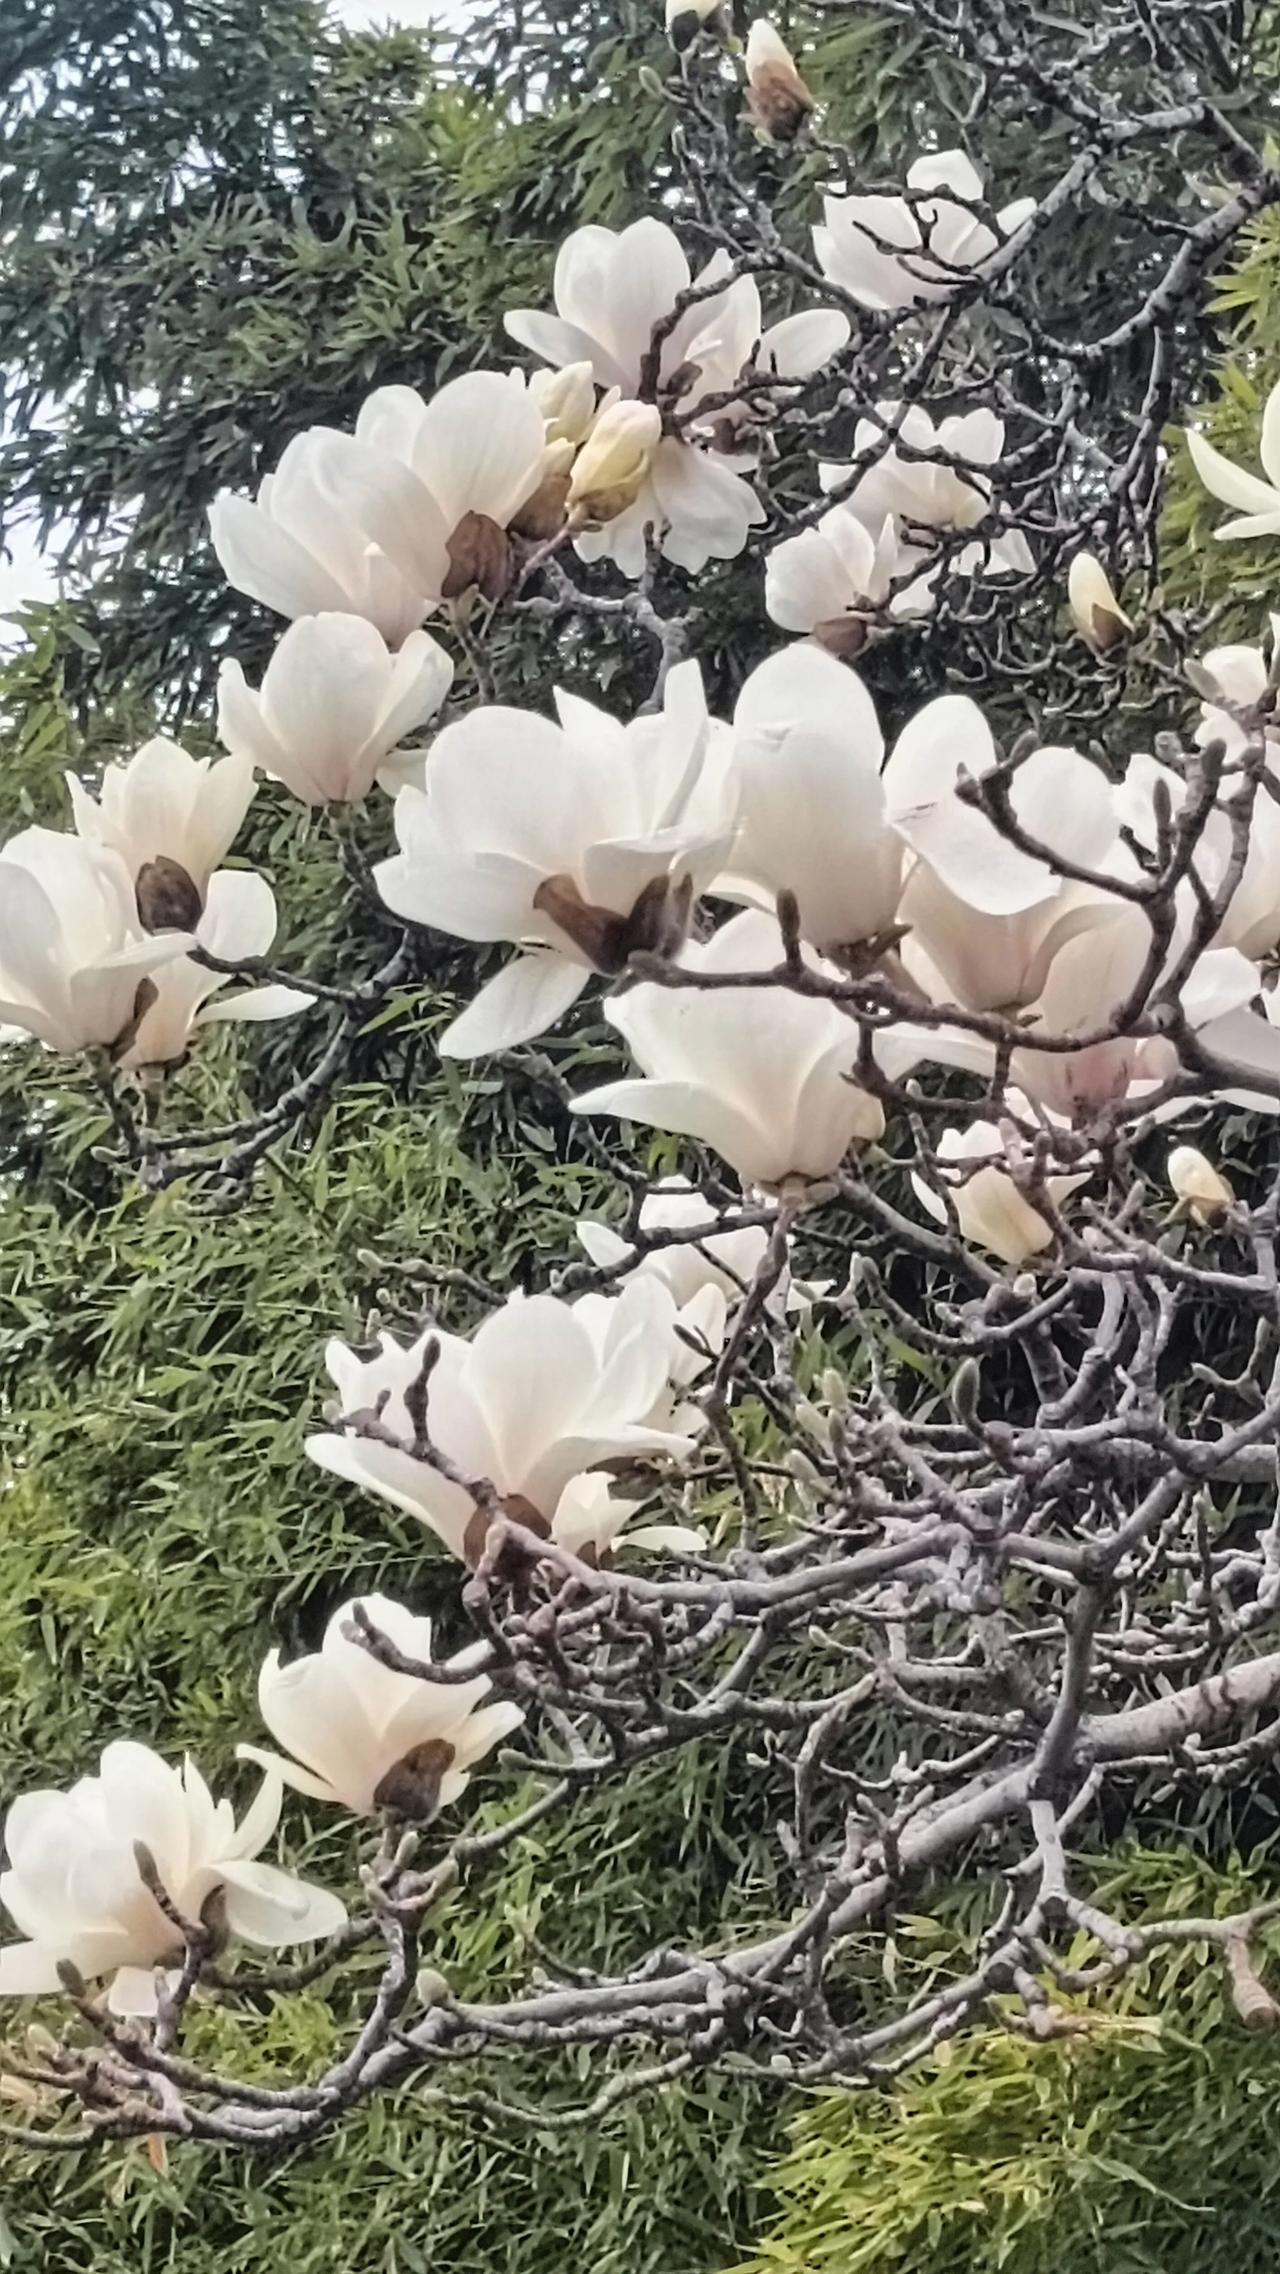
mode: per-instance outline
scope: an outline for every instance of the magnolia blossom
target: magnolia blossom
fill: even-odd
[[[397,788],[402,771],[391,758],[404,736],[436,714],[453,683],[453,663],[441,646],[426,631],[411,631],[394,657],[376,630],[361,617],[321,612],[293,623],[280,639],[257,692],[250,689],[238,662],[223,662],[218,679],[218,729],[221,739],[246,767],[260,766],[308,804],[362,802],[376,779]]]
[[[775,141],[792,141],[814,106],[812,94],[797,69],[793,57],[771,22],[757,17],[749,28],[744,60],[747,80],[749,113],[757,125]]]
[[[1017,237],[1037,209],[1034,198],[1014,201],[996,215],[997,230],[970,209],[985,202],[984,179],[962,151],[951,150],[917,160],[908,171],[905,184],[912,197],[878,194],[825,198],[823,224],[812,229],[816,258],[830,279],[868,308],[891,312],[945,300],[973,273],[981,273],[1001,247]]]
[[[292,1760],[247,1743],[237,1747],[238,1757],[250,1760],[303,1794],[367,1815],[384,1806],[424,1820],[463,1795],[473,1767],[525,1719],[521,1708],[510,1703],[483,1704],[493,1685],[483,1672],[466,1681],[436,1683],[386,1667],[360,1641],[353,1621],[361,1610],[374,1631],[410,1660],[432,1662],[432,1623],[379,1593],[340,1606],[329,1620],[320,1651],[282,1667],[278,1651],[270,1652],[259,1674],[258,1697],[263,1721]]]
[[[1221,540],[1280,535],[1280,382],[1269,393],[1262,414],[1259,453],[1265,480],[1230,461],[1198,431],[1188,428],[1185,437],[1199,478],[1211,495],[1236,510],[1236,517],[1220,525],[1214,535]]]
[[[669,673],[663,713],[624,725],[580,698],[557,694],[558,724],[517,709],[484,706],[444,729],[433,746],[424,792],[405,788],[395,804],[399,853],[374,869],[379,892],[397,915],[475,941],[510,941],[522,949],[440,1039],[444,1053],[464,1057],[528,1040],[544,1032],[578,998],[593,972],[618,973],[634,949],[678,942],[691,902],[721,867],[735,833],[736,794],[719,757],[695,662]]]
[[[1052,957],[1043,988],[1031,1012],[1030,1027],[1061,1037],[1103,1028],[1123,1012],[1147,967],[1152,934],[1143,909],[1126,902],[1096,912],[1094,921],[1068,939]],[[1178,1061],[1174,1045],[1160,1036],[1140,1037],[1125,1032],[1069,1053],[1046,1053],[1030,1045],[1013,1053],[1012,1078],[1023,1092],[1063,1118],[1086,1120],[1102,1106],[1141,1097],[1176,1073]],[[1280,1074],[1280,1032],[1248,1008],[1260,989],[1256,967],[1235,948],[1220,948],[1200,956],[1178,992],[1181,1011],[1200,1044],[1249,1073]]]
[[[1280,945],[1280,804],[1272,791],[1280,792],[1280,766],[1272,749],[1253,799],[1245,864],[1224,911],[1215,940],[1217,946],[1237,948],[1252,959],[1268,955]],[[1153,851],[1156,839],[1155,798],[1159,788],[1167,799],[1171,814],[1178,815],[1186,796],[1186,785],[1180,773],[1141,752],[1130,760],[1118,800],[1123,820],[1141,845]],[[1218,807],[1211,811],[1196,844],[1194,858],[1197,875],[1210,893],[1217,895],[1224,886],[1233,862],[1234,834],[1230,817]],[[1226,776],[1219,797],[1229,797],[1239,786],[1239,776]]]
[[[728,896],[771,903],[784,888],[796,895],[803,935],[826,952],[876,938],[904,920],[914,928],[907,948],[922,952],[914,927],[923,929],[925,953],[946,976],[928,990],[941,998],[1010,984],[1011,924],[1046,906],[1053,915],[1060,883],[1044,860],[1013,845],[984,813],[956,795],[961,769],[978,783],[997,766],[997,753],[987,722],[969,697],[945,696],[925,705],[907,724],[882,769],[884,746],[873,702],[853,670],[819,648],[797,645],[767,660],[745,681],[735,713],[732,764],[740,785],[742,820],[729,871],[715,887]],[[1102,771],[1070,750],[1044,749],[1018,767],[1008,789],[1014,817],[1029,836],[1078,866],[1099,863],[1115,840],[1117,825],[1110,787]],[[1024,965],[1033,951],[1030,933],[1018,959]]]
[[[1175,1195],[1193,1221],[1203,1226],[1214,1223],[1234,1205],[1235,1195],[1230,1183],[1203,1153],[1188,1144],[1171,1149],[1167,1163],[1168,1181]]]
[[[407,385],[377,389],[360,409],[352,441],[336,437],[325,446],[324,477],[335,499],[431,608],[476,586],[492,600],[501,597],[510,576],[506,530],[540,487],[546,470],[547,432],[543,413],[520,374],[479,371],[453,379],[427,401]]]
[[[709,1231],[706,1238],[676,1240],[639,1254],[610,1226],[583,1218],[577,1225],[577,1238],[594,1263],[607,1268],[621,1266],[634,1256],[634,1265],[623,1277],[650,1276],[666,1287],[678,1307],[691,1302],[707,1286],[718,1288],[728,1302],[737,1299],[754,1278],[768,1248],[768,1233],[762,1225]],[[703,1229],[711,1221],[733,1226],[733,1213],[722,1219],[710,1219],[708,1203],[682,1177],[671,1177],[654,1188],[642,1202],[637,1223],[641,1233]]]
[[[431,1443],[467,1483],[490,1483],[519,1520],[552,1537],[561,1497],[574,1479],[603,1462],[652,1455],[681,1458],[691,1450],[691,1437],[649,1422],[667,1397],[673,1358],[673,1305],[665,1290],[652,1281],[637,1281],[611,1300],[604,1323],[594,1302],[585,1316],[573,1304],[548,1296],[512,1296],[467,1339],[432,1329],[407,1349],[383,1333],[376,1355],[366,1359],[336,1340],[327,1347],[326,1363],[337,1388],[343,1418],[378,1414],[379,1435],[361,1435],[358,1428],[309,1438],[306,1450],[319,1465],[372,1491],[429,1524],[455,1555],[477,1561],[488,1520],[469,1489],[413,1453],[414,1430],[404,1398],[420,1377],[427,1344],[439,1345],[428,1383],[427,1419]]]
[[[237,754],[219,760],[196,759],[171,740],[157,736],[141,747],[127,763],[106,766],[96,800],[73,772],[66,775],[77,832],[87,841],[108,847],[120,855],[139,889],[139,904],[146,920],[148,893],[182,892],[182,878],[189,887],[181,920],[194,923],[212,873],[234,842],[255,792],[252,758]]]
[[[850,1079],[858,1056],[858,1029],[833,1002],[802,996],[780,985],[706,991],[644,982],[606,1003],[606,1016],[623,1036],[642,1074],[606,1084],[575,1100],[578,1113],[601,1112],[704,1141],[748,1183],[776,1186],[789,1178],[822,1179],[836,1171],[852,1143],[877,1139],[885,1129],[882,1105]],[[731,920],[705,944],[687,947],[680,960],[686,969],[707,974],[774,970],[783,957],[776,918],[750,909]],[[921,1038],[903,1033],[878,1039],[875,1057],[885,1076],[896,1081],[922,1055]],[[811,967],[836,980],[839,972],[814,960]]]
[[[847,500],[831,507],[814,527],[782,541],[766,558],[765,603],[767,614],[784,629],[812,634],[819,643],[841,657],[859,653],[877,617],[886,616],[891,623],[927,614],[933,605],[937,569],[916,575],[920,549],[902,543],[895,515],[887,515],[877,534],[867,527]]]
[[[59,1966],[67,1963],[88,1979],[112,1977],[107,2003],[116,2014],[153,2015],[157,2001],[154,1969],[175,1966],[185,1956],[181,1937],[145,1884],[135,1846],[144,1848],[167,1895],[182,1919],[217,1923],[251,1944],[270,1949],[328,1937],[345,1923],[346,1912],[338,1897],[256,1859],[276,1830],[283,1795],[280,1780],[269,1775],[238,1828],[230,1801],[215,1801],[190,1758],[178,1772],[141,1743],[117,1742],[105,1747],[97,1776],[82,1778],[68,1792],[41,1790],[19,1797],[9,1810],[4,1833],[10,1868],[0,1875],[0,1899],[26,1941],[0,1949],[0,1995],[42,1995],[60,1987]]]
[[[989,469],[998,464],[1004,447],[1004,422],[986,408],[942,418],[936,426],[923,407],[877,404],[875,417],[858,421],[854,437],[855,460],[877,452],[849,491],[847,504],[877,540],[891,517],[905,546],[904,565],[928,563],[931,550],[927,533],[952,534],[979,528],[994,515]],[[1023,532],[998,526],[951,553],[948,566],[958,574],[1029,573],[1034,563]],[[828,492],[851,480],[852,466],[822,463],[818,469],[822,487]]]
[[[1018,1268],[1051,1245],[1055,1235],[1051,1224],[1021,1193],[1007,1165],[1020,1154],[1017,1136],[1011,1125],[978,1121],[961,1130],[951,1126],[943,1130],[937,1144],[937,1155],[961,1237],[997,1256],[1002,1262]],[[941,1224],[949,1221],[946,1200],[914,1171],[911,1182],[924,1208]],[[1045,1176],[1044,1189],[1055,1208],[1089,1178],[1088,1173]]]
[[[130,1036],[148,1000],[152,975],[191,946],[191,935],[177,930],[147,933],[140,924],[133,879],[122,855],[103,844],[37,826],[19,833],[0,850],[0,1031],[20,1029],[62,1053],[120,1046]]]
[[[287,619],[328,611],[359,615],[375,627],[392,647],[397,646],[421,623],[438,594],[409,582],[334,498],[331,475],[335,455],[351,449],[350,438],[316,426],[288,443],[275,471],[262,480],[255,500],[224,493],[209,510],[210,533],[217,558],[231,585]]]
[[[1195,738],[1198,747],[1221,741],[1230,760],[1236,758],[1256,739],[1257,727],[1243,723],[1238,713],[1252,713],[1261,717],[1267,741],[1280,741],[1280,722],[1274,717],[1274,697],[1268,652],[1243,644],[1229,644],[1210,651],[1201,659],[1201,671],[1215,681],[1220,700],[1205,700]],[[1271,655],[1280,647],[1280,614],[1269,617]],[[1259,792],[1259,806],[1266,802],[1267,792]]]
[[[635,1525],[630,1521],[641,1503],[614,1495],[607,1477],[596,1472],[574,1478],[562,1493],[551,1527],[552,1542],[582,1560],[602,1566],[619,1550],[635,1548],[693,1554],[706,1547],[706,1535],[699,1527],[662,1523]]]
[[[1118,644],[1133,627],[1132,620],[1121,608],[1102,563],[1091,552],[1080,552],[1072,560],[1068,574],[1068,600],[1074,622],[1087,644],[1098,654],[1105,654]]]
[[[129,1068],[172,1063],[182,1057],[195,1030],[216,1022],[237,1021],[263,1022],[296,1014],[313,1006],[313,996],[278,983],[226,992],[231,978],[182,954],[152,972],[147,1003],[130,1044],[120,1054],[120,1063]],[[253,872],[219,871],[209,881],[205,908],[195,931],[195,943],[224,962],[238,962],[267,954],[278,926],[275,898],[265,878]]]
[[[584,559],[610,558],[625,575],[639,576],[645,567],[647,531],[657,532],[665,557],[691,572],[738,554],[764,511],[741,470],[746,461],[729,464],[717,444],[733,445],[745,406],[731,399],[748,371],[801,381],[824,367],[847,342],[850,328],[843,316],[814,308],[763,331],[758,286],[750,275],[726,282],[724,290],[688,306],[662,342],[652,375],[647,368],[655,326],[666,319],[691,282],[709,285],[730,267],[728,255],[717,253],[695,281],[675,233],[662,222],[647,217],[618,233],[593,224],[573,232],[560,249],[554,277],[555,315],[527,308],[510,312],[505,320],[510,335],[546,362],[563,368],[589,361],[597,384],[623,398],[661,396],[691,423],[658,441],[645,478],[633,502],[598,529],[579,535],[576,548]]]

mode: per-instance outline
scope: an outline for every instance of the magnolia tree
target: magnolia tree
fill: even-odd
[[[974,157],[925,117],[904,179],[871,178],[839,147],[777,30],[757,20],[742,47],[708,0],[669,0],[670,69],[639,92],[670,107],[685,187],[622,228],[580,227],[560,247],[546,303],[505,312],[512,364],[371,394],[349,427],[297,433],[255,495],[219,499],[209,537],[228,581],[286,623],[258,685],[223,661],[212,758],[159,739],[71,792],[66,829],[26,828],[0,852],[0,1006],[8,1044],[80,1059],[104,1088],[124,1174],[228,1207],[345,1079],[362,1030],[420,987],[459,997],[437,1045],[465,1079],[542,1083],[619,1196],[524,1288],[433,1268],[440,1309],[327,1351],[307,1455],[345,1489],[419,1520],[425,1557],[452,1557],[472,1641],[443,1655],[415,1604],[375,1594],[338,1607],[315,1653],[267,1662],[245,1708],[241,1815],[186,1763],[117,1737],[69,1791],[27,1790],[7,1813],[0,1990],[20,2007],[4,2059],[26,2113],[11,2135],[52,2149],[142,2133],[278,2150],[407,2078],[443,2082],[501,2121],[577,2122],[658,2081],[718,2062],[796,2082],[881,2083],[978,2017],[1038,2038],[1080,2026],[1080,2008],[1161,1941],[1197,1940],[1221,1955],[1246,2019],[1276,2019],[1253,1942],[1268,1906],[1222,1920],[1109,1915],[1093,1905],[1078,1857],[1129,1809],[1249,1778],[1280,1744],[1280,1296],[1274,1115],[1280,1107],[1280,793],[1273,632],[1260,597],[1252,647],[1161,600],[1161,493],[1187,417],[1209,280],[1280,182],[1214,86],[1213,12],[1114,4],[1087,27],[1018,7],[889,3],[949,56]],[[433,1915],[447,1896],[482,1907],[540,1820],[658,1757],[742,1737],[791,1795],[771,1831],[792,1883],[790,1915],[720,1945],[641,1948],[622,1972],[534,1969],[520,1991],[464,2003],[434,1962]],[[255,796],[338,831],[353,887],[321,976],[274,963],[275,897],[234,848]],[[266,2082],[206,2064],[198,2024],[208,2006],[311,1994],[344,1971],[368,1986],[358,2029],[326,2070]],[[287,1078],[231,1127],[185,1127],[170,1078],[215,1021],[295,1021]],[[979,1943],[918,1994],[868,1996],[853,1960],[940,1871],[986,1903]],[[1186,434],[1228,546],[1280,534],[1280,387],[1258,411],[1254,468]],[[1134,239],[1135,296],[1088,333],[1058,296],[1061,245],[1099,210]],[[269,1859],[296,1797],[351,1819],[347,1884],[314,1886]],[[999,121],[1033,98],[1058,170],[1033,199],[999,176]],[[504,703],[517,631],[546,676],[634,684],[626,715],[575,692]],[[830,181],[803,234],[780,227],[773,193],[800,152]],[[1145,108],[1116,100],[1108,73],[1119,52],[1147,54]],[[1226,1125],[1251,1133],[1237,1191],[1220,1166]],[[757,662],[730,681],[729,594]],[[1192,1362],[1187,1322],[1208,1320],[1222,1363]]]

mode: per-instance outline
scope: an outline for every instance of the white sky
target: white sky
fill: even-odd
[[[0,556],[0,646],[5,645],[5,617],[22,603],[51,598],[57,589],[52,571],[37,545],[34,528],[19,528],[9,532],[5,556]],[[471,0],[335,0],[334,12],[340,20],[358,29],[421,28],[433,23],[458,25],[466,20]]]

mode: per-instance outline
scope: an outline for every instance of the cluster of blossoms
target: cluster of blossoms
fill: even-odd
[[[222,993],[235,967],[265,959],[278,923],[268,880],[226,861],[264,773],[309,806],[393,794],[397,850],[373,871],[384,904],[407,924],[515,952],[441,1036],[441,1052],[467,1059],[546,1035],[596,982],[632,1069],[574,1099],[574,1109],[697,1140],[739,1179],[742,1200],[717,1215],[679,1179],[650,1192],[629,1238],[597,1222],[578,1229],[610,1292],[509,1297],[465,1338],[439,1330],[326,1353],[337,1405],[309,1458],[418,1518],[473,1571],[499,1518],[556,1557],[597,1569],[623,1552],[703,1553],[699,1526],[650,1522],[618,1479],[690,1463],[708,1426],[708,1389],[769,1248],[762,1197],[788,1211],[837,1191],[928,1068],[951,1067],[987,1084],[983,1114],[942,1129],[913,1185],[920,1213],[1017,1273],[1055,1255],[1096,1165],[1100,1128],[1135,1112],[1172,1120],[1187,1104],[1186,1053],[1222,1070],[1219,1097],[1272,1111],[1280,1094],[1280,768],[1266,728],[1272,673],[1262,650],[1222,648],[1204,657],[1200,746],[1227,754],[1159,931],[1144,896],[1189,786],[1162,758],[1138,752],[1115,782],[1092,757],[1059,745],[1001,754],[979,704],[955,693],[924,703],[887,747],[873,699],[850,663],[872,622],[926,613],[942,573],[1025,574],[1032,556],[993,502],[1004,428],[985,407],[939,418],[886,400],[855,425],[852,462],[817,467],[828,510],[768,557],[767,614],[797,638],[747,676],[728,719],[711,716],[696,660],[667,671],[660,708],[623,722],[577,695],[558,694],[555,717],[484,702],[406,749],[449,699],[454,667],[425,620],[508,599],[558,544],[637,579],[655,551],[688,573],[739,554],[767,514],[752,477],[776,416],[845,351],[849,316],[816,306],[765,325],[756,279],[720,253],[695,274],[669,225],[575,231],[556,261],[553,311],[512,311],[506,329],[544,368],[468,373],[425,401],[407,386],[374,392],[348,434],[317,427],[292,440],[254,499],[223,497],[211,511],[213,546],[231,583],[289,621],[256,691],[234,661],[221,671],[216,760],[157,738],[90,790],[71,776],[72,830],[25,829],[0,851],[0,1020],[57,1052],[104,1052],[125,1071],[175,1063],[207,1021],[287,1017],[314,998],[280,982]],[[138,1744],[109,1744],[94,1778],[20,1798],[9,1813],[0,1897],[25,1940],[0,1952],[0,1993],[105,1978],[117,2014],[162,2015],[189,1954],[234,1936],[270,1948],[342,1933],[340,1900],[262,1859],[288,1786],[318,1802],[420,1825],[461,1796],[473,1770],[524,1718],[464,1656],[433,1669],[430,1622],[378,1595],[335,1611],[318,1653],[261,1669],[259,1708],[279,1752],[241,1746],[264,1780],[240,1824],[188,1760],[179,1772]],[[959,152],[913,165],[901,196],[830,196],[813,242],[820,270],[847,302],[907,319],[991,276],[1035,224],[1026,201],[988,217],[983,181]],[[1280,389],[1263,416],[1264,482],[1190,438],[1205,484],[1242,514],[1223,537],[1280,530]],[[1069,596],[1082,637],[1103,652],[1131,628],[1098,563],[1078,557]],[[1202,1153],[1179,1143],[1167,1163],[1175,1203],[1201,1226],[1231,1210],[1232,1189]],[[782,43],[757,25],[747,55],[760,116],[800,103]],[[1139,1017],[1163,987],[1176,993],[1176,1032]],[[852,992],[871,979],[883,1004],[859,1016]],[[769,1300],[808,1301],[779,1271]]]

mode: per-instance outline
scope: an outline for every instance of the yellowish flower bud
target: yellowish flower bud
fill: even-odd
[[[770,21],[760,17],[753,22],[748,35],[745,58],[748,87],[748,111],[755,122],[772,140],[786,142],[793,139],[813,107],[813,98],[780,36]]]
[[[633,503],[644,482],[661,435],[661,415],[655,405],[623,399],[602,411],[574,462],[569,491],[570,510],[581,520],[602,523],[613,519]]]
[[[1117,646],[1133,628],[1132,619],[1121,609],[1102,563],[1090,552],[1081,552],[1072,559],[1068,575],[1068,598],[1073,620],[1082,637],[1095,653],[1102,654]]]
[[[1211,1225],[1232,1207],[1235,1197],[1232,1186],[1203,1154],[1193,1147],[1184,1145],[1172,1149],[1167,1162],[1168,1179],[1176,1198],[1194,1222],[1202,1226]]]
[[[529,391],[546,423],[546,438],[549,445],[564,442],[577,447],[588,436],[596,414],[596,388],[591,364],[584,360],[557,371],[547,370],[534,373],[529,380]]]

